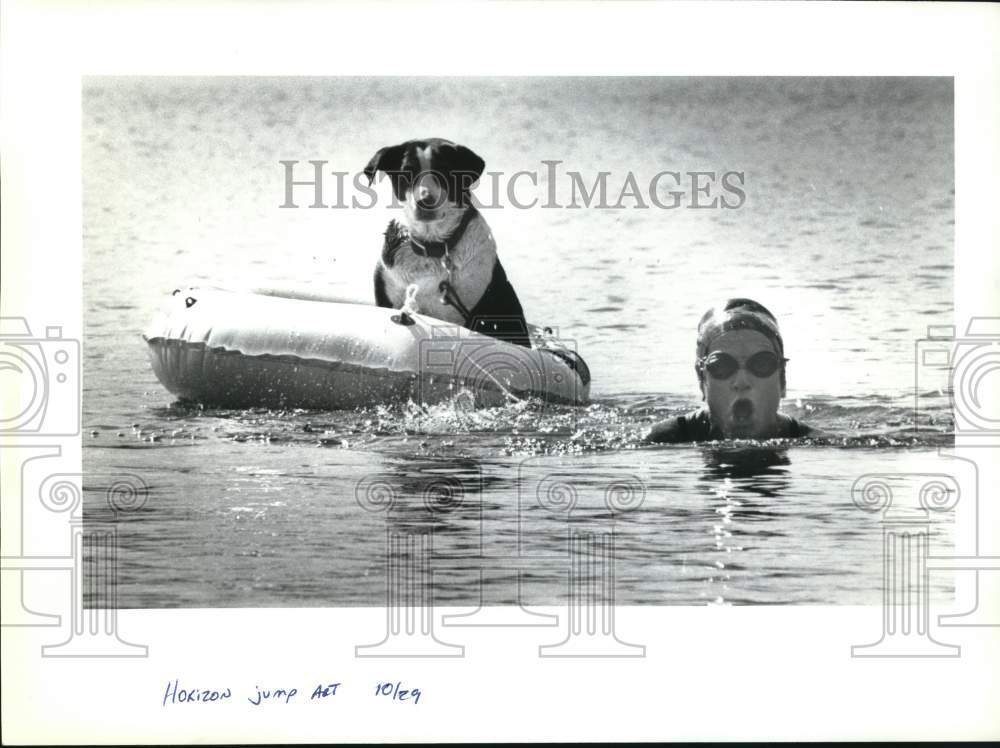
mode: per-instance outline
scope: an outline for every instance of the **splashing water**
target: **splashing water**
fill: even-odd
[[[635,394],[600,400],[584,407],[554,405],[538,399],[515,401],[499,407],[475,408],[473,393],[462,389],[447,401],[432,405],[414,403],[382,404],[350,411],[272,410],[264,409],[220,410],[182,402],[148,409],[152,418],[132,426],[130,438],[164,447],[213,439],[274,445],[292,443],[331,448],[384,451],[389,454],[413,451],[426,455],[449,455],[483,458],[540,455],[568,455],[640,448],[653,423],[691,410],[693,405],[673,396]],[[947,446],[951,442],[953,423],[947,398],[943,394],[922,403],[918,413],[905,398],[816,398],[788,403],[782,411],[809,424],[822,434],[805,439],[743,440],[740,444],[791,444],[852,448],[915,447]]]

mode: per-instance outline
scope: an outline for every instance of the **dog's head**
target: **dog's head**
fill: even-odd
[[[402,203],[406,222],[411,232],[424,238],[435,240],[448,235],[460,222],[463,214],[470,204],[470,192],[485,168],[484,160],[468,148],[440,138],[429,138],[422,140],[413,140],[378,150],[363,171],[370,185],[378,172],[382,171],[389,176],[395,196]]]

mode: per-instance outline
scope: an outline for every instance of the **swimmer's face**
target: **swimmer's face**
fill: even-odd
[[[784,392],[781,373],[781,359],[772,341],[759,331],[746,329],[726,332],[712,343],[699,374],[703,397],[707,404],[713,425],[721,430],[726,438],[769,438],[777,432],[777,411]],[[773,361],[777,358],[778,366],[766,377],[757,374],[767,368],[766,364]],[[731,371],[732,358],[741,365],[735,372]],[[747,361],[756,356],[752,362],[748,370]],[[724,377],[713,376],[713,371],[718,375],[730,374]]]

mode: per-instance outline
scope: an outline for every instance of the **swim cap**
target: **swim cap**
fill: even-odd
[[[712,342],[726,332],[744,329],[756,330],[773,341],[778,357],[783,359],[783,341],[778,328],[777,320],[769,310],[758,302],[744,298],[733,298],[726,301],[722,307],[713,307],[704,314],[698,325],[697,346],[697,359],[701,359],[707,354]]]

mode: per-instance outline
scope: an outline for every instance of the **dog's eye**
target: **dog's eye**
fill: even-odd
[[[400,173],[405,174],[411,177],[419,171],[419,163],[409,158],[405,158],[400,166]]]
[[[412,180],[409,174],[403,171],[396,171],[388,173],[396,190],[405,190],[412,184]]]

